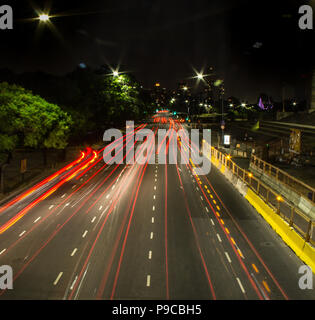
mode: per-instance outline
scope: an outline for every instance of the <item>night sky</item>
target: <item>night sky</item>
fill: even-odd
[[[4,3],[11,5],[14,11],[14,30],[0,30],[1,48],[0,67],[6,67],[18,72],[39,70],[57,74],[64,74],[72,70],[81,62],[93,67],[108,63],[115,68],[120,63],[123,71],[131,71],[145,87],[151,87],[158,80],[163,87],[175,88],[180,80],[184,80],[194,75],[193,68],[200,70],[214,66],[220,78],[225,78],[226,94],[249,100],[255,99],[262,91],[279,100],[284,84],[287,91],[293,95],[303,98],[305,94],[305,86],[314,64],[314,31],[298,29],[298,7],[303,4],[313,4],[314,1],[275,0],[271,1],[183,0],[179,1],[149,0],[93,0],[85,1],[60,0],[43,1],[9,0]],[[38,28],[38,21],[23,20],[37,16],[35,10],[51,7],[50,15],[61,15],[51,19],[55,28],[54,32],[47,27]]]

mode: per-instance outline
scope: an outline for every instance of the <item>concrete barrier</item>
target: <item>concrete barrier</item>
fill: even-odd
[[[315,249],[307,242],[292,228],[261,199],[255,192],[250,189],[249,188],[245,197],[247,200],[256,210],[268,223],[283,240],[295,253],[301,260],[311,267],[315,274]]]
[[[232,171],[227,168],[212,156],[211,161],[224,175],[256,210],[265,220],[282,239],[295,253],[302,261],[312,268],[313,273],[315,274],[315,248],[311,246],[309,242],[307,242],[283,219],[269,206],[251,189],[240,179],[235,176]],[[310,212],[313,210],[308,207],[309,201],[305,202],[300,196],[300,205]]]

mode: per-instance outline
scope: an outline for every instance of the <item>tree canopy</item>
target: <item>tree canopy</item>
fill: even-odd
[[[48,102],[39,96],[34,94],[30,91],[16,85],[10,85],[3,81],[0,85],[0,152],[10,152],[18,146],[30,147],[43,149],[48,148],[63,149],[67,146],[70,129],[73,123],[71,116],[56,105]]]

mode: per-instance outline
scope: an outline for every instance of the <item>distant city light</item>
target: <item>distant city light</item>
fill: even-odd
[[[156,83],[155,85],[156,87],[160,87],[160,83]]]
[[[244,107],[247,105],[244,103],[242,103],[241,106]]]
[[[197,76],[198,79],[201,80],[202,80],[204,76],[202,75],[204,74],[198,73]]]
[[[187,91],[185,90],[189,89],[185,86],[183,88],[183,90]]]

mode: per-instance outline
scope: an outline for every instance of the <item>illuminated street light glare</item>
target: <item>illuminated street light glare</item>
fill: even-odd
[[[114,70],[116,71],[113,71],[113,76],[115,77],[119,75],[118,71]]]
[[[197,77],[200,81],[201,80],[203,79],[203,74],[199,73],[198,72]]]
[[[39,20],[43,22],[45,22],[49,21],[50,18],[49,15],[46,14],[42,14],[39,16]]]

